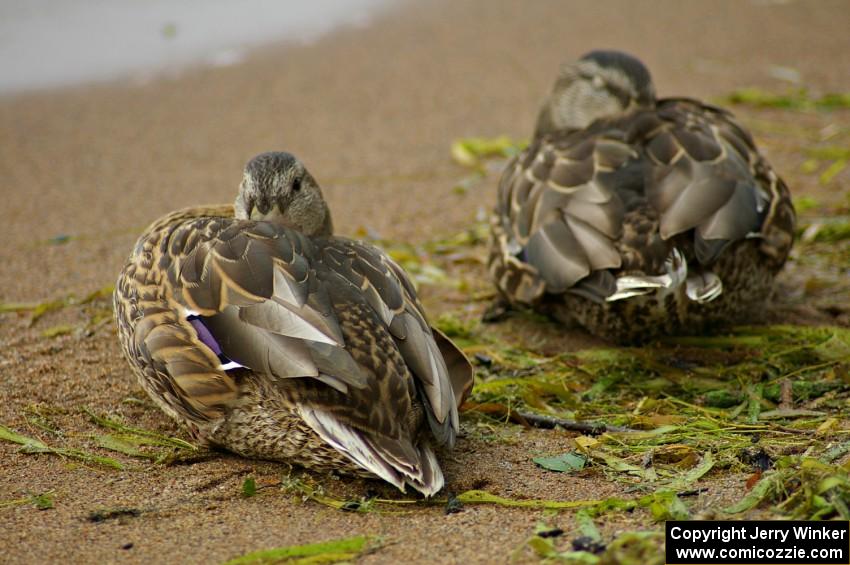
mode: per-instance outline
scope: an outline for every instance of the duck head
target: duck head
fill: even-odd
[[[599,118],[611,118],[636,108],[655,106],[655,92],[649,71],[638,59],[622,52],[598,50],[589,52],[577,61],[563,65],[552,91],[542,108],[538,118],[535,135],[537,136],[561,130],[583,129]]]
[[[235,218],[271,222],[284,225],[308,236],[330,236],[333,232],[331,215],[320,188],[315,180],[298,159],[289,153],[281,152],[267,152],[256,156],[249,161],[245,167],[242,180],[234,206]]]

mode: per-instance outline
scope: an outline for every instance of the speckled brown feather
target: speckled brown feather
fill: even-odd
[[[195,331],[175,307],[180,302],[168,280],[167,270],[174,256],[195,245],[200,239],[208,239],[212,232],[186,229],[178,230],[173,239],[169,237],[174,227],[200,216],[232,215],[232,207],[222,207],[179,211],[162,218],[150,226],[139,240],[117,282],[114,297],[114,308],[120,340],[125,354],[144,388],[171,417],[197,425],[222,417],[226,406],[237,398],[238,392],[234,380],[218,368],[219,358],[208,348],[199,345]]]
[[[597,120],[585,129],[561,131],[536,137],[527,149],[508,164],[499,186],[497,208],[491,220],[492,239],[489,269],[501,294],[512,304],[535,307],[558,317],[579,322],[592,332],[622,341],[690,327],[697,332],[704,323],[730,321],[760,303],[769,293],[773,275],[781,268],[792,246],[795,218],[788,189],[757,150],[751,137],[727,111],[689,99],[662,99],[653,107],[638,109],[618,117]],[[675,306],[651,303],[653,297],[628,298],[625,305],[604,302],[615,291],[617,278],[626,275],[661,275],[674,248],[681,250],[687,260],[690,273],[712,270],[722,279],[724,290],[714,305]],[[642,325],[632,309],[661,311],[650,328]],[[720,260],[725,254],[752,262],[750,266]],[[730,271],[754,271],[752,280],[742,279]],[[737,245],[752,248],[754,252],[730,252]],[[660,317],[672,315],[675,323],[657,323]],[[761,295],[751,296],[750,282]]]
[[[313,467],[366,472],[343,455],[335,441],[349,440],[389,480],[400,486],[406,482],[429,494],[443,482],[429,443],[452,445],[458,425],[457,406],[471,385],[471,369],[462,354],[444,336],[434,338],[407,276],[384,254],[372,246],[336,237],[310,238],[272,223],[233,219],[231,206],[180,210],[157,221],[141,236],[116,285],[115,311],[124,352],[144,388],[168,414],[191,427],[201,438],[245,455],[283,460]],[[200,337],[186,316],[199,315],[227,358],[246,367],[226,371],[217,355]],[[441,349],[450,363],[447,371]]]

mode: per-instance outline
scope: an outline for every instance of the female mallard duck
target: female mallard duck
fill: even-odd
[[[530,146],[508,164],[500,181],[497,206],[491,222],[492,235],[489,268],[503,300],[509,305],[531,307],[567,323],[577,322],[590,332],[617,341],[639,341],[660,333],[695,332],[713,324],[736,321],[759,307],[770,294],[773,278],[785,262],[792,244],[795,216],[787,187],[758,152],[751,136],[724,110],[687,98],[656,99],[650,74],[641,62],[625,53],[597,50],[564,67],[540,113]]]
[[[114,296],[115,312],[124,353],[144,389],[167,414],[189,427],[198,439],[248,457],[286,461],[315,469],[379,477],[403,490],[407,484],[430,497],[445,483],[433,449],[438,445],[453,446],[458,428],[458,406],[472,386],[472,370],[462,353],[446,338],[430,328],[409,278],[387,255],[371,245],[333,236],[331,217],[318,184],[299,161],[287,153],[265,153],[248,162],[235,204],[185,209],[167,215],[154,222],[139,239],[118,280]]]

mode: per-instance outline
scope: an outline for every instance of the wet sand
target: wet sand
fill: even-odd
[[[850,58],[836,56],[850,51],[850,6],[843,2],[632,2],[625,0],[574,2],[473,2],[407,3],[384,11],[366,28],[342,29],[310,46],[269,46],[236,67],[199,69],[142,85],[112,83],[0,98],[0,171],[3,179],[0,301],[42,301],[72,294],[81,297],[112,283],[141,228],[162,213],[187,205],[233,200],[244,161],[262,150],[287,150],[299,156],[323,186],[341,235],[368,229],[388,239],[418,242],[464,230],[493,200],[494,178],[460,195],[451,188],[468,173],[450,161],[449,145],[458,136],[527,136],[559,63],[597,47],[621,48],[640,56],[652,70],[659,94],[716,97],[746,85],[779,91],[793,86],[771,76],[771,65],[798,69],[806,87],[816,92],[850,91]],[[469,506],[460,514],[445,515],[440,507],[402,515],[350,514],[269,492],[247,500],[239,496],[242,480],[251,474],[260,484],[278,481],[285,468],[225,455],[190,465],[149,466],[122,457],[132,471],[111,471],[45,455],[24,455],[14,445],[0,442],[0,502],[53,489],[56,508],[41,512],[28,505],[0,507],[0,554],[6,562],[219,562],[252,550],[364,534],[383,535],[385,546],[362,561],[504,562],[543,516],[541,511]],[[86,320],[78,308],[49,313],[30,328],[26,315],[0,315],[0,424],[54,442],[81,445],[96,431],[78,407],[119,414],[135,426],[180,434],[167,418],[149,406],[121,402],[142,395],[120,354],[112,322],[49,340],[40,334],[47,328]],[[563,449],[572,433],[532,431],[507,442],[490,442],[471,432],[445,460],[450,491],[484,487],[501,496],[576,499],[622,494],[615,482],[541,472],[529,458]],[[778,134],[758,139],[796,194],[825,193],[800,172],[801,150]],[[52,406],[65,437],[45,436],[25,420],[27,406]],[[378,483],[325,478],[328,489],[355,497],[370,489],[395,496]],[[139,508],[141,516],[97,523],[85,519],[92,510],[118,507]],[[424,290],[433,314],[463,307],[455,300],[444,301],[438,289]],[[593,342],[584,336],[565,337],[558,347],[573,348]],[[65,245],[45,245],[47,239],[69,235]],[[710,496],[722,497],[740,487],[733,485]]]

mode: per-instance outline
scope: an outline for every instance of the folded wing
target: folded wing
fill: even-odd
[[[160,241],[152,258],[164,275],[156,285],[167,292],[172,307],[159,316],[153,309],[145,309],[134,334],[138,347],[156,369],[162,387],[171,389],[173,402],[179,411],[196,413],[198,420],[217,418],[239,393],[228,368],[241,366],[269,379],[296,407],[302,418],[325,440],[360,465],[400,487],[407,483],[430,495],[442,486],[442,475],[431,448],[419,441],[418,421],[425,417],[437,443],[453,445],[458,426],[457,404],[471,386],[471,369],[465,358],[447,339],[434,337],[405,272],[373,246],[336,238],[314,241],[277,225],[220,218],[198,218],[177,224]]]

